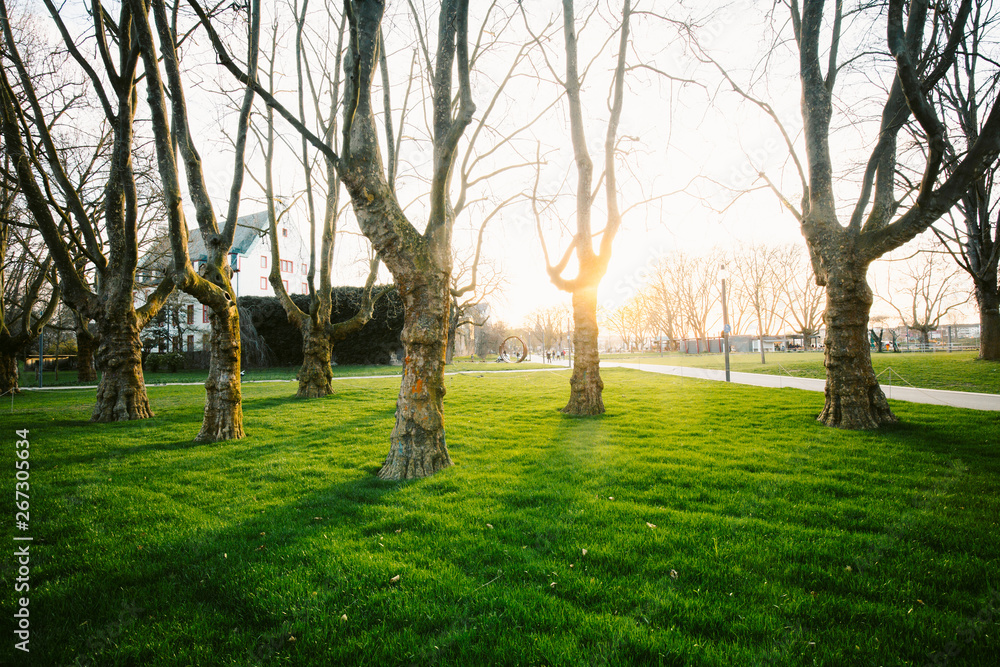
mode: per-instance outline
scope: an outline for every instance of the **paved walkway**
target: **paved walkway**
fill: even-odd
[[[888,399],[912,402],[991,411],[1000,411],[1000,395],[957,391],[927,389],[896,385],[886,383],[881,385]],[[825,380],[808,378],[740,372],[731,372],[730,376],[733,383],[775,388],[792,388],[823,392],[825,388]],[[607,361],[602,361],[600,365],[604,368],[628,368],[642,371],[717,381],[725,381],[725,372],[721,370],[651,364],[622,363]]]
[[[881,384],[888,399],[989,411],[1000,411],[1000,394],[990,394],[929,389],[887,384]],[[772,388],[791,388],[822,392],[825,388],[825,380],[753,373],[731,372],[730,376],[733,383]],[[648,372],[715,381],[725,381],[725,371],[718,370],[656,364],[621,363],[601,360],[601,368],[624,368]],[[446,373],[446,375],[527,372],[569,370],[566,361],[548,363],[549,368],[519,370],[515,367],[508,370],[461,371]],[[346,376],[334,377],[333,380],[350,380],[388,378],[400,378],[394,375]],[[73,386],[44,387],[41,391],[50,390],[93,389],[97,386]],[[264,380],[243,379],[243,383],[295,382],[295,380],[274,379]],[[185,383],[169,383],[177,385],[203,385],[204,381]],[[32,387],[21,387],[22,390],[40,390]],[[150,384],[146,386],[168,386]]]

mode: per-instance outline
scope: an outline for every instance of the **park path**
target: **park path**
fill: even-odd
[[[989,411],[1000,411],[1000,395],[980,393],[929,389],[885,383],[880,385],[888,399]],[[825,380],[787,376],[739,372],[730,372],[732,383],[774,388],[792,388],[823,392],[825,388]],[[601,360],[601,368],[625,368],[649,372],[716,381],[725,381],[725,371],[719,370],[652,364],[622,363]]]
[[[881,385],[888,399],[989,411],[1000,411],[1000,395],[969,392],[929,389],[885,383]],[[733,383],[772,388],[791,388],[822,392],[825,388],[825,380],[753,373],[731,372],[730,376]],[[647,372],[714,381],[725,381],[725,372],[721,370],[654,364],[625,363],[601,360],[601,368],[623,368]],[[519,369],[483,371],[489,373],[522,373],[527,372],[569,370],[567,361],[549,363],[540,361],[535,363],[548,363],[548,369]],[[22,387],[22,390],[48,391],[55,390],[93,389],[97,386],[82,386],[75,385],[42,388]],[[346,380],[398,378],[398,375],[371,375],[367,376],[346,376],[334,377],[333,381]],[[296,380],[274,379],[253,380],[244,378],[243,383],[297,382]],[[204,381],[177,383],[151,384],[146,386],[191,385],[203,385]],[[456,371],[445,375],[475,374],[479,371]]]

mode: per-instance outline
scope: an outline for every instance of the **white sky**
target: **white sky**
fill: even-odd
[[[630,71],[619,136],[635,138],[617,162],[622,209],[644,199],[688,188],[689,194],[677,194],[632,210],[624,220],[599,297],[603,306],[616,307],[638,288],[644,266],[674,249],[697,254],[754,243],[803,243],[797,223],[768,190],[749,193],[720,213],[732,201],[732,194],[705,180],[689,185],[700,174],[734,190],[755,186],[756,172],[764,168],[794,202],[800,197],[787,151],[773,125],[758,110],[730,93],[714,71],[696,65],[674,29],[651,17],[635,17],[628,64],[646,63],[675,76],[698,79],[700,85],[681,86],[643,68]],[[787,47],[775,53],[769,63],[770,78],[762,81],[757,66],[772,36],[756,2],[739,0],[702,22],[701,43],[744,86],[753,82],[795,133],[800,128],[798,83],[793,54]],[[490,223],[485,255],[504,271],[508,285],[501,300],[493,305],[498,318],[514,326],[537,307],[570,300],[549,282],[530,208],[521,200]],[[547,158],[539,183],[542,194],[564,193],[546,220],[546,237],[552,257],[560,256],[569,237],[560,233],[558,222],[573,223],[575,178],[565,105],[559,103],[508,151],[500,151],[478,173],[533,157],[538,144]],[[232,170],[230,146],[222,131],[234,119],[215,87],[236,88],[214,65],[214,58],[192,42],[182,55],[191,68],[188,95],[199,148],[207,164],[206,175],[218,211],[224,211]],[[581,67],[605,44],[604,55],[592,66],[583,90],[588,144],[597,175],[602,167],[608,91],[617,36],[608,41],[619,20],[602,0],[602,8],[580,35]],[[429,156],[420,85],[415,84],[408,105],[399,189],[409,217],[422,229]],[[548,78],[543,59],[536,49],[494,114],[492,121],[500,134],[533,116],[561,93],[553,82],[532,77],[535,71]],[[414,47],[406,2],[391,3],[385,23],[396,128]],[[511,54],[527,40],[519,17],[494,53],[483,58],[474,81],[477,118],[485,109],[496,82],[508,68]],[[349,219],[340,226],[347,232],[338,242],[335,284],[362,283],[365,271],[366,242]],[[871,124],[849,124],[842,118],[832,141],[840,170],[868,157],[861,149],[871,133]],[[491,180],[470,195],[500,199],[531,190],[534,168],[522,168]],[[840,90],[854,102],[841,101],[839,109],[860,109],[882,102],[876,87],[845,79]],[[303,187],[296,163],[286,154],[276,167],[276,192],[290,197]],[[456,253],[471,255],[471,241],[484,209],[470,208],[456,224]],[[561,22],[560,1],[531,2],[529,20],[536,32],[551,18]],[[240,211],[245,214],[263,209],[260,192],[248,178]],[[285,57],[282,101],[294,109],[294,64]],[[562,33],[554,30],[547,48],[555,69],[563,73]],[[636,5],[682,18],[687,15],[662,2],[647,0]],[[603,227],[603,193],[594,208],[594,229]],[[254,149],[250,168],[263,181],[259,149]],[[293,129],[280,124],[286,140],[297,148],[299,140]],[[977,315],[972,305],[957,319],[975,322]],[[854,191],[848,182],[840,197],[849,204]],[[290,49],[295,35],[289,29],[280,42]],[[579,15],[594,4],[578,0]],[[316,18],[309,26],[324,29],[327,22]],[[491,143],[486,135],[477,147],[483,152]],[[883,275],[875,268],[872,281],[878,285]],[[278,13],[287,31],[288,13]],[[375,91],[377,109],[381,109],[381,91]]]

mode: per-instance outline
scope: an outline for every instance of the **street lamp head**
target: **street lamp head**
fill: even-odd
[[[721,280],[725,280],[730,276],[725,263],[720,265],[718,275]]]

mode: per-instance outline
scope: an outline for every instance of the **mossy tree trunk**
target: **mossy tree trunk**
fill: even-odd
[[[301,329],[303,345],[303,363],[298,375],[298,388],[296,396],[300,398],[318,398],[326,396],[332,393],[332,371],[331,367],[332,349],[332,342],[325,326],[314,323],[311,318],[306,318]]]
[[[443,399],[446,392],[444,373],[450,293],[448,277],[428,271],[422,278],[417,278],[401,291],[404,308],[404,324],[401,337],[404,346],[403,377],[397,401],[395,423],[390,439],[390,450],[379,473],[382,479],[410,479],[428,476],[452,464],[445,442]]]
[[[210,317],[210,364],[208,377],[206,381],[206,395],[203,422],[195,441],[212,442],[244,438],[241,386],[241,345],[239,315],[235,300],[229,299],[227,304],[213,307]]]
[[[884,424],[897,421],[890,409],[872,368],[868,332],[869,313],[873,300],[872,292],[865,278],[866,267],[858,267],[841,275],[831,275],[828,279],[826,308],[824,314],[826,333],[824,362],[827,376],[824,407],[817,419],[829,426],[851,429],[872,429]]]
[[[91,421],[100,422],[123,421],[152,417],[144,380],[141,359],[140,327],[132,303],[128,301],[98,320],[99,343],[96,356],[96,365],[101,374]]]

